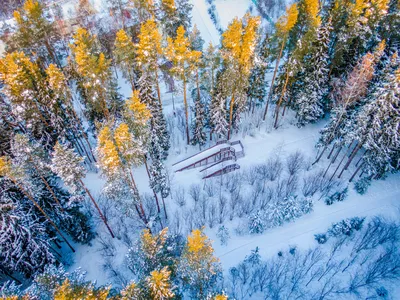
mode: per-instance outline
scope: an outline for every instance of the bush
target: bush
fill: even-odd
[[[336,237],[341,235],[345,235],[349,236],[355,231],[359,231],[362,227],[362,225],[365,219],[365,217],[362,218],[356,217],[352,218],[349,218],[333,224],[329,230],[328,229],[328,234],[331,236]]]
[[[321,234],[315,234],[314,237],[315,235],[315,240],[320,244],[325,244],[327,242],[328,238],[327,234],[323,233]]]
[[[221,245],[227,245],[228,241],[230,237],[229,231],[224,225],[220,225],[222,226],[219,226],[217,234],[216,234],[219,239],[220,239]]]
[[[366,193],[371,183],[371,179],[367,178],[369,177],[365,177],[360,179],[354,184],[354,190],[355,188],[356,192],[362,195]]]
[[[329,196],[325,199],[325,203],[328,205],[332,205],[333,203],[338,202],[344,201],[347,197],[348,193],[348,189],[347,186],[344,190],[336,192],[333,194]]]
[[[256,234],[263,233],[266,227],[266,226],[260,212],[258,212],[256,213],[251,215],[249,221],[249,232],[252,234]]]

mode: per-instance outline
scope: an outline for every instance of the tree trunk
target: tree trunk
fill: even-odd
[[[335,155],[332,160],[332,163],[335,163],[336,160],[339,155],[339,154],[343,148],[343,146],[340,146],[339,150],[338,151]]]
[[[158,79],[158,73],[156,68],[155,73],[155,78],[157,93],[159,102],[161,107],[162,107],[161,95]]]
[[[362,157],[360,157],[360,158],[355,165],[357,168],[358,165],[364,157],[368,152],[368,151],[369,150],[365,151]]]
[[[323,155],[326,150],[328,146],[324,146],[324,147],[320,154],[317,158],[312,164],[313,165],[319,162],[319,161]]]
[[[283,87],[280,98],[276,106],[275,117],[274,128],[277,129],[277,125],[279,116],[279,112],[280,106],[284,96],[288,82],[289,78],[289,71],[287,71],[286,76],[284,87]]]
[[[353,174],[349,180],[349,182],[353,182],[352,181],[361,168],[364,164],[364,162],[360,164]]]
[[[98,212],[100,216],[100,217],[106,226],[112,237],[113,238],[115,237],[110,227],[109,226],[107,221],[105,217],[101,211],[97,203],[94,199],[90,192],[86,187],[82,180],[80,178],[79,181],[87,194],[91,200]]]
[[[340,153],[342,149],[342,147],[341,145],[333,158],[330,162],[323,176],[324,177],[325,177],[330,167],[336,160],[336,159]]]
[[[188,112],[188,107],[186,95],[186,78],[184,75],[183,80],[184,98],[185,117],[186,123],[186,131],[187,145],[191,144],[190,143],[189,129]]]
[[[331,159],[330,158],[333,152],[336,147],[336,145],[334,144],[329,154],[328,153],[327,159]]]
[[[229,122],[228,135],[227,139],[230,140],[232,128],[233,116],[234,99],[234,96],[232,96],[230,103],[230,107]]]
[[[363,144],[364,143],[360,142],[359,143],[355,149],[353,151],[345,165],[341,171],[338,177],[338,178],[342,178],[341,177],[344,171],[348,169],[348,168],[355,156],[361,148]]]
[[[271,83],[269,93],[268,93],[266,105],[263,117],[264,122],[265,121],[268,110],[269,102],[272,95],[272,92],[276,75],[279,65],[280,60],[283,52],[284,47],[286,43],[286,36],[285,36],[282,42],[282,44],[279,55],[277,59],[276,64],[274,71],[273,77]]]
[[[350,149],[348,149],[342,158],[334,172],[330,178],[329,181],[333,181],[332,180],[339,168],[342,163],[346,157],[349,152]]]
[[[157,208],[158,213],[160,214],[160,207],[158,197],[154,189],[152,189],[156,202]],[[147,159],[145,155],[144,161],[147,173],[149,180],[151,179],[151,178],[147,162]]]
[[[164,197],[160,197],[162,198],[163,206],[165,217],[167,220],[168,218],[166,208]]]
[[[142,219],[146,226],[147,226],[148,222],[146,216],[142,203],[142,202],[140,198],[138,189],[132,173],[130,169],[129,172],[133,189],[138,195],[139,199],[139,204],[140,212],[139,217]]]
[[[23,193],[28,199],[30,199],[37,208],[45,217],[53,227],[56,231],[66,243],[72,251],[73,252],[75,252],[75,250],[65,237],[61,232],[57,226],[50,218],[37,202],[34,199],[14,178],[10,178],[14,183]]]

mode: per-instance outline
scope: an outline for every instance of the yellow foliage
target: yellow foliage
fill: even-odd
[[[299,12],[298,13],[298,8],[296,2],[286,9],[286,14],[280,17],[277,22],[276,25],[277,30],[282,36],[286,36],[292,28],[293,28],[297,21]]]
[[[123,68],[126,69],[131,69],[133,66],[135,58],[135,50],[134,45],[131,39],[126,32],[122,29],[116,33],[115,45],[114,43],[115,49],[114,53],[115,55],[117,63]]]
[[[228,300],[228,297],[224,295],[218,295],[214,297],[214,300]]]
[[[151,292],[152,298],[153,299],[157,300],[170,299],[174,297],[174,293],[171,290],[171,286],[169,281],[171,272],[169,271],[167,267],[165,267],[159,271],[156,270],[151,272],[150,275],[146,280]]]
[[[33,23],[38,20],[42,18],[43,14],[43,8],[39,2],[37,1],[31,0],[27,0],[22,7],[23,16],[24,15],[25,15],[28,22],[32,22]],[[19,26],[23,26],[25,22],[25,21],[20,12],[15,10],[13,14],[16,22]],[[35,25],[39,25],[37,24],[32,24]]]
[[[82,285],[71,285],[67,278],[63,283],[63,284],[58,287],[55,292],[54,297],[55,300],[71,300],[75,299],[86,300],[106,300],[109,293],[109,288],[105,288],[95,289],[93,286],[84,284]]]
[[[50,87],[55,93],[61,95],[64,91],[65,93],[66,85],[66,81],[65,77],[63,73],[56,65],[52,64],[50,64],[46,70],[47,78]]]
[[[136,283],[134,282],[132,282],[126,286],[121,292],[121,300],[127,300],[138,299],[140,291]]]
[[[35,84],[38,84],[40,82],[41,78],[40,72],[38,67],[35,63],[31,62],[29,58],[25,56],[24,52],[14,52],[7,54],[4,59],[0,59],[0,80],[4,82],[7,86],[7,90],[9,95],[14,97],[19,98],[23,97],[25,91],[30,90],[35,90]]]
[[[235,17],[233,21],[231,22],[226,30],[222,35],[222,44],[224,48],[228,49],[228,52],[224,52],[224,56],[227,60],[231,56],[235,61],[239,61],[241,54],[241,42],[243,30],[242,20],[238,19],[240,18]]]
[[[374,50],[375,63],[377,63],[380,59],[384,53],[386,45],[386,41],[384,40],[382,40],[378,45],[376,48],[375,52]]]
[[[158,252],[164,245],[166,241],[168,232],[168,228],[166,227],[156,235],[152,235],[148,229],[143,230],[143,232],[141,236],[141,247],[143,251],[144,254],[149,258],[155,257]]]
[[[230,63],[232,62],[237,64],[240,69],[239,73],[247,76],[252,68],[252,62],[254,51],[256,44],[257,32],[260,21],[259,17],[251,17],[250,14],[246,14],[243,19],[235,18],[229,25],[226,31],[222,35],[222,44],[224,48],[222,52],[224,59]]]
[[[112,133],[109,127],[108,126],[104,126],[100,131],[98,135],[98,144],[99,146],[103,146],[107,140],[112,140]]]
[[[211,242],[207,237],[202,231],[202,229],[196,229],[191,232],[191,235],[188,236],[187,241],[186,249],[182,255],[182,260],[187,262],[191,269],[197,272],[203,272],[202,270],[207,267],[207,272],[214,274],[218,271],[219,267],[218,263],[219,259],[213,256],[214,250],[211,244]]]
[[[99,163],[102,167],[103,171],[110,174],[115,174],[121,166],[121,162],[118,155],[118,152],[114,144],[111,140],[106,140],[103,145],[99,150]]]
[[[167,38],[168,45],[165,52],[166,57],[171,60],[174,66],[171,70],[175,74],[183,78],[188,75],[186,74],[192,71],[200,60],[202,53],[199,51],[191,50],[189,38],[185,37],[185,28],[181,25],[177,30],[177,35],[174,41],[171,37]]]
[[[0,176],[8,176],[12,173],[12,169],[11,164],[8,157],[4,156],[3,156],[1,157],[0,158]]]
[[[321,18],[318,16],[319,10],[319,0],[305,0],[305,7],[308,19],[310,20],[312,26],[317,27],[319,26],[321,22]]]
[[[154,19],[150,19],[141,25],[140,32],[138,36],[140,42],[136,45],[137,49],[137,55],[136,59],[139,66],[148,66],[149,71],[153,71],[157,69],[157,62],[158,58],[162,53],[161,41],[162,37],[157,27],[157,25]]]
[[[116,146],[112,139],[112,132],[108,126],[104,126],[100,131],[98,137],[98,152],[99,164],[103,172],[111,176],[116,174],[122,166]]]
[[[162,11],[164,11],[167,16],[171,16],[175,14],[176,8],[174,0],[161,0],[161,7]]]
[[[128,99],[125,104],[126,106],[127,111],[132,112],[133,117],[135,122],[145,125],[144,124],[151,118],[151,114],[149,110],[145,104],[140,101],[139,95],[139,91],[135,90],[132,94],[131,98]]]

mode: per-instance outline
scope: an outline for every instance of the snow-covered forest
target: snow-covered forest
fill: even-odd
[[[214,299],[400,299],[400,176],[400,0],[58,0],[2,0],[0,11],[0,299]]]

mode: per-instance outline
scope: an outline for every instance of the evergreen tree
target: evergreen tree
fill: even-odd
[[[383,83],[376,90],[372,96],[372,101],[363,106],[354,123],[354,127],[347,132],[346,140],[353,142],[357,142],[357,149],[364,147],[366,151],[363,157],[362,167],[366,175],[380,177],[389,172],[396,172],[399,168],[399,149],[400,144],[398,136],[398,131],[400,119],[399,110],[398,106],[400,94],[399,93],[400,73],[397,69],[395,72],[387,74],[383,79]],[[351,156],[355,156],[357,150],[355,150]]]
[[[153,270],[160,270],[166,267],[172,272],[172,277],[176,276],[177,266],[175,265],[177,257],[181,254],[178,245],[171,244],[168,235],[168,228],[165,228],[157,233],[153,234],[147,229],[143,230],[139,240],[137,241],[133,247],[128,250],[127,256],[128,268],[136,275],[140,278],[148,277]]]
[[[247,13],[242,20],[235,18],[230,24],[227,29],[222,35],[222,47],[221,51],[224,62],[225,69],[224,69],[227,88],[230,99],[229,110],[229,117],[228,140],[232,133],[232,127],[237,128],[240,118],[240,114],[243,110],[245,106],[247,96],[245,92],[248,86],[248,81],[253,64],[258,26],[260,21],[258,17],[252,17]]]
[[[23,210],[23,203],[30,200],[24,200],[23,194],[13,187],[10,182],[2,177],[0,185],[0,221],[2,225],[0,228],[0,256],[2,263],[2,267],[11,274],[15,272],[24,274],[26,277],[30,277],[36,273],[43,271],[45,266],[55,262],[55,257],[51,249],[51,242],[53,238],[48,236],[47,229],[42,220],[37,220],[39,219],[32,210]]]
[[[296,2],[286,9],[286,14],[281,16],[275,24],[276,28],[276,34],[277,38],[281,39],[281,46],[276,61],[274,72],[266,102],[266,106],[264,112],[263,119],[265,121],[268,110],[270,99],[271,99],[275,80],[280,60],[287,42],[288,36],[290,32],[293,28],[297,22],[298,17],[299,13],[298,8]]]
[[[254,112],[254,107],[259,105],[264,102],[264,99],[266,95],[266,91],[267,85],[265,81],[265,77],[268,66],[268,61],[270,53],[269,44],[270,40],[267,34],[263,40],[259,43],[254,62],[254,65],[250,75],[248,88],[247,91],[247,96],[250,100],[249,108]]]
[[[212,99],[210,111],[210,117],[211,133],[217,134],[217,138],[226,138],[228,131],[228,122],[226,118],[227,113],[226,108],[226,100],[222,93],[221,89],[218,89]]]
[[[136,56],[137,63],[141,70],[143,75],[147,73],[146,77],[153,76],[152,81],[156,84],[158,100],[161,105],[161,94],[159,86],[158,75],[158,61],[162,53],[162,47],[161,43],[162,37],[157,28],[157,24],[154,19],[150,19],[141,25],[140,32],[138,36],[139,40],[138,44],[136,44],[137,50],[137,58]]]
[[[93,6],[90,0],[78,0],[78,2],[75,7],[75,16],[78,23],[82,28],[86,28],[90,30],[95,27],[95,20],[97,12]]]
[[[70,280],[66,279],[56,290],[54,294],[54,299],[57,300],[73,299],[92,300],[107,300],[110,288],[95,288],[94,284],[90,283],[78,284],[71,284]]]
[[[138,82],[139,88],[139,96],[142,103],[146,104],[149,111],[151,115],[150,124],[151,134],[157,135],[158,141],[160,145],[162,150],[161,155],[161,159],[167,159],[168,153],[170,146],[170,139],[165,118],[162,112],[162,108],[160,104],[156,100],[152,91],[150,78],[144,72]]]
[[[203,86],[204,86],[211,96],[213,96],[216,85],[216,78],[217,72],[220,66],[220,57],[219,53],[216,48],[210,43],[207,48],[203,54],[203,66],[201,74],[202,79],[201,81]]]
[[[102,220],[106,226],[110,233],[112,237],[114,237],[113,233],[106,220],[97,203],[89,191],[86,187],[82,179],[84,178],[85,174],[84,169],[81,164],[83,159],[76,155],[73,150],[57,142],[55,146],[52,159],[51,170],[60,177],[73,194],[81,193],[82,189],[84,190],[91,200],[98,212]]]
[[[300,2],[301,6],[299,10],[299,19],[297,23],[304,22],[306,26],[298,30],[299,34],[301,33],[301,40],[298,40],[294,49],[293,52],[287,62],[285,68],[286,74],[284,74],[284,82],[280,93],[279,100],[277,100],[274,114],[275,118],[274,125],[275,129],[278,127],[279,111],[283,103],[283,100],[286,99],[285,103],[285,107],[291,103],[293,99],[297,99],[299,91],[302,90],[304,83],[304,75],[307,64],[306,63],[308,54],[312,52],[313,43],[317,38],[317,29],[321,22],[319,14],[319,0],[305,0]]]
[[[196,229],[188,236],[187,243],[182,254],[180,264],[179,263],[180,276],[186,286],[190,291],[193,297],[201,299],[205,297],[216,288],[215,284],[221,275],[221,267],[218,259],[214,257],[213,253],[214,251],[209,240],[200,229]]]
[[[159,13],[158,18],[162,27],[163,31],[164,36],[174,37],[176,36],[179,22],[180,22],[178,13],[176,5],[174,0],[161,0],[159,6]]]
[[[21,8],[14,12],[14,18],[16,25],[16,30],[12,37],[12,44],[20,50],[24,50],[28,54],[35,53],[44,58],[49,57],[50,61],[60,66],[60,63],[54,45],[57,41],[59,37],[54,25],[46,15],[46,7],[40,2],[33,0],[27,0]]]
[[[76,65],[76,70],[79,77],[78,83],[80,88],[85,92],[83,94],[86,107],[88,111],[88,117],[91,122],[110,118],[107,90],[111,78],[110,63],[108,59],[106,59],[105,55],[97,50],[96,41],[94,37],[89,34],[84,28],[78,28],[74,36],[74,43],[70,45],[74,58],[74,62]]]
[[[188,111],[188,107],[186,91],[186,87],[190,74],[195,68],[197,63],[200,61],[201,53],[200,51],[192,50],[190,48],[190,43],[189,38],[185,37],[185,30],[183,26],[180,26],[177,30],[176,34],[176,38],[174,40],[170,37],[167,38],[168,44],[166,51],[166,55],[168,59],[172,61],[173,65],[171,72],[176,75],[179,79],[183,81],[184,106],[185,112],[186,128],[186,132],[187,144],[190,144],[189,125]]]
[[[171,299],[175,296],[170,283],[170,276],[171,272],[169,271],[167,267],[165,267],[159,271],[155,270],[151,272],[150,276],[146,279],[148,287],[149,287],[151,295],[152,295],[152,299],[158,300]]]
[[[106,176],[108,183],[123,182],[123,184],[128,185],[134,201],[133,202],[139,216],[145,224],[147,224],[147,220],[138,189],[131,170],[132,166],[137,166],[143,163],[145,150],[134,138],[133,134],[130,132],[127,124],[122,123],[112,132],[109,126],[103,126],[98,135],[98,146],[97,151],[98,155],[99,165],[104,175]]]
[[[176,0],[176,4],[177,10],[178,21],[175,25],[174,35],[176,33],[176,29],[180,27],[178,26],[183,26],[187,32],[190,28],[191,27],[192,15],[192,10],[193,6],[189,0]]]
[[[32,62],[21,52],[13,52],[0,59],[0,78],[5,84],[3,91],[10,101],[11,106],[11,110],[16,119],[15,121],[24,123],[26,129],[29,129],[30,133],[47,146],[54,144],[56,129],[52,127],[50,122],[51,116],[48,108],[52,106],[51,103],[52,97],[50,97],[45,78],[40,70],[38,65]]]
[[[205,123],[205,111],[203,105],[203,104],[200,98],[196,97],[195,101],[194,114],[194,122],[192,122],[192,138],[191,143],[194,145],[199,145],[200,149],[205,144],[207,139],[204,131]]]
[[[313,52],[306,62],[307,65],[304,76],[303,74],[304,82],[302,88],[295,101],[296,111],[297,109],[298,123],[300,125],[304,125],[310,122],[314,122],[322,117],[326,108],[325,100],[327,96],[328,75],[329,71],[328,67],[329,61],[328,50],[329,52],[330,21],[328,23],[318,28],[317,37],[313,44]]]
[[[318,143],[318,147],[324,146],[315,163],[319,161],[325,151],[330,144],[337,139],[338,145],[343,141],[339,138],[346,135],[346,131],[349,127],[347,123],[351,121],[355,111],[354,108],[358,106],[360,101],[364,98],[368,90],[369,83],[373,77],[375,65],[378,59],[379,60],[383,53],[384,43],[381,43],[374,53],[368,53],[362,57],[354,68],[350,73],[345,81],[336,94],[336,106],[333,110],[331,120],[321,131],[321,136]]]
[[[64,240],[72,251],[75,252],[74,248],[71,245],[54,222],[44,210],[42,206],[37,202],[32,194],[27,189],[27,187],[30,188],[30,182],[26,178],[26,174],[24,174],[24,170],[22,168],[11,163],[11,160],[7,157],[0,157],[0,176],[8,178],[19,190],[25,197],[29,199],[32,203],[40,212],[56,231],[60,237]]]
[[[154,18],[155,16],[155,11],[156,9],[153,0],[130,0],[130,2],[134,9],[136,15],[138,19],[139,23],[143,23],[150,19]]]
[[[191,49],[197,51],[203,51],[204,40],[202,38],[200,34],[200,31],[198,30],[196,25],[195,24],[189,35],[190,45],[191,43]]]
[[[122,70],[125,76],[129,81],[133,90],[135,89],[136,81],[137,81],[135,69],[136,56],[134,44],[131,39],[125,31],[122,29],[116,33],[114,56],[115,56],[116,63]]]
[[[47,82],[53,94],[55,100],[52,106],[52,115],[61,117],[63,119],[60,125],[60,130],[65,134],[59,134],[62,136],[66,136],[70,142],[74,144],[75,149],[78,151],[83,149],[84,153],[82,155],[86,154],[87,158],[91,161],[95,161],[90,142],[80,119],[74,109],[72,93],[67,83],[67,81],[62,71],[53,64],[50,64],[46,70]],[[82,137],[86,142],[88,148],[78,139]],[[57,122],[52,121],[53,125]]]

